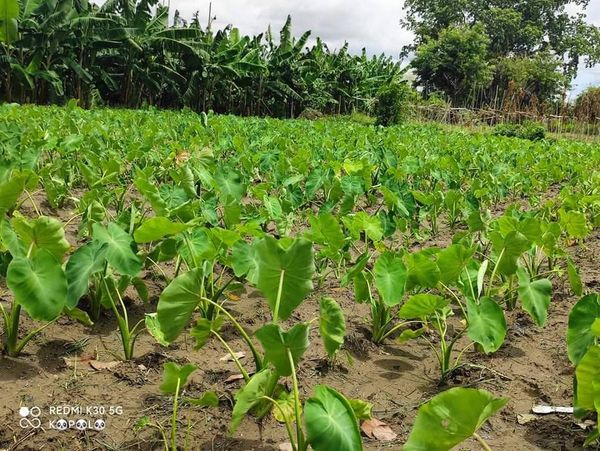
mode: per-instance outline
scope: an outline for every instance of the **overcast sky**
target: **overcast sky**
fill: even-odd
[[[313,37],[319,36],[332,48],[339,48],[345,41],[349,42],[351,51],[359,52],[364,46],[370,54],[384,52],[389,55],[397,56],[402,46],[413,41],[412,33],[402,28],[399,23],[403,13],[401,0],[344,1],[340,0],[253,0],[212,0],[212,11],[216,19],[213,26],[219,28],[231,23],[247,34],[254,34],[264,32],[270,23],[274,33],[278,33],[288,14],[292,15],[294,32],[296,36],[310,29]],[[200,18],[205,23],[208,16],[209,0],[170,0],[171,11],[178,9],[184,19],[188,20],[195,11],[200,11]],[[573,90],[577,92],[592,84],[600,86],[600,65],[590,69],[581,68]],[[588,21],[600,26],[600,0],[591,0],[587,9]]]

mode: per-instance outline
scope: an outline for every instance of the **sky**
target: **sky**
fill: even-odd
[[[370,54],[385,53],[392,56],[397,56],[404,45],[412,42],[413,34],[400,26],[400,20],[403,16],[402,0],[375,0],[363,1],[327,0],[212,0],[212,15],[217,17],[212,26],[219,29],[231,23],[245,34],[257,34],[265,31],[270,23],[274,33],[278,33],[286,19],[287,15],[291,13],[294,32],[296,37],[306,30],[312,30],[312,37],[320,36],[331,48],[339,48],[346,40],[350,45],[350,51],[359,53],[364,46]],[[205,23],[208,17],[209,0],[170,0],[171,15],[176,8],[180,11],[182,18],[188,20],[198,10],[201,20]],[[582,66],[573,85],[572,96],[591,85],[600,85],[600,64],[590,69]],[[600,27],[600,0],[591,0],[587,9],[588,21]]]

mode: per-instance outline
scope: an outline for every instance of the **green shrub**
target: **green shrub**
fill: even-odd
[[[408,103],[410,96],[410,89],[406,83],[392,83],[381,88],[377,95],[376,116],[378,125],[388,126],[400,123],[406,116],[408,108]]]
[[[497,136],[515,137],[534,141],[544,139],[546,131],[545,127],[541,124],[533,122],[526,122],[522,124],[518,124],[506,123],[495,126],[492,133]]]

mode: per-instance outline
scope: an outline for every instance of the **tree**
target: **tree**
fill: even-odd
[[[418,83],[426,87],[426,91],[441,91],[448,95],[455,104],[465,104],[473,92],[478,88],[486,88],[492,80],[493,68],[487,58],[490,41],[481,27],[451,26],[442,31],[437,38],[430,38],[419,47],[412,64],[415,69]]]

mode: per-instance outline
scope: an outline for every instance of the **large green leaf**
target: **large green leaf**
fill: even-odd
[[[430,288],[434,288],[440,279],[440,271],[437,264],[424,252],[417,252],[419,253],[409,254],[406,258],[408,273],[407,290],[413,289],[415,287]]]
[[[469,262],[474,251],[459,244],[453,244],[437,254],[437,265],[440,271],[440,281],[446,284],[456,282],[463,270]]]
[[[419,408],[411,433],[402,450],[407,451],[447,451],[473,435],[483,424],[489,418],[504,406],[508,400],[503,398],[496,398],[490,393],[484,390],[458,387],[452,388],[437,395]]]
[[[70,257],[66,265],[65,272],[68,284],[67,306],[70,310],[77,305],[80,298],[88,292],[89,284],[89,280],[92,275],[103,270],[106,252],[106,246],[93,241],[78,248]]]
[[[28,171],[24,172],[18,172],[14,171],[8,179],[0,183],[0,217],[3,217],[9,210],[13,208],[24,190],[27,188],[31,189],[37,182],[37,176]],[[17,0],[0,0],[0,3],[5,2],[4,6],[13,2],[17,3]],[[0,10],[0,15],[3,13]],[[18,5],[17,7],[17,14],[18,12]]]
[[[187,364],[180,366],[173,362],[168,362],[164,364],[163,380],[159,388],[162,393],[173,394],[179,393],[185,384],[186,384],[189,377],[197,368],[197,366],[193,364]]]
[[[307,440],[314,451],[359,451],[363,449],[358,423],[352,407],[347,399],[341,394],[329,386],[317,385],[314,390],[314,395],[306,401],[304,409],[304,418],[307,434]]]
[[[493,247],[498,259],[496,263],[498,273],[505,275],[511,275],[515,273],[518,267],[517,263],[520,256],[531,247],[531,242],[521,233],[513,230],[504,237],[499,233],[494,233],[490,234],[490,238],[493,244]]]
[[[569,314],[567,334],[567,346],[569,359],[574,365],[578,363],[591,345],[595,343],[595,334],[591,329],[597,318],[600,318],[600,296],[597,294],[591,294],[581,298],[574,306]]]
[[[431,315],[449,305],[450,301],[440,296],[429,294],[418,294],[409,298],[402,306],[398,314],[401,318],[408,319],[426,317]]]
[[[587,411],[592,411],[596,410],[600,411],[600,346],[593,344],[587,351],[581,359],[575,370],[576,382],[575,404],[577,408]]]
[[[201,268],[196,268],[173,279],[160,295],[157,307],[157,322],[165,340],[170,343],[175,340],[189,323],[196,308],[201,301],[202,279],[203,273]]]
[[[331,359],[335,355],[343,344],[346,332],[346,325],[343,310],[336,301],[331,298],[325,297],[321,299],[319,306],[320,320],[320,334],[324,344],[327,354]]]
[[[102,244],[106,244],[106,258],[111,266],[115,268],[120,273],[125,275],[136,276],[142,268],[142,261],[132,249],[133,242],[129,234],[124,231],[116,223],[110,223],[107,228],[94,222],[93,227],[93,236],[95,240]]]
[[[31,249],[32,255],[39,250],[44,249],[54,256],[61,263],[65,253],[70,247],[70,243],[66,240],[64,230],[60,221],[56,219],[44,216],[39,217],[33,220],[30,220],[22,216],[18,215],[11,220],[11,224],[14,230],[21,240],[21,242],[25,249]]]
[[[267,299],[270,308],[273,314],[274,321],[287,319],[295,309],[313,289],[312,278],[314,271],[313,249],[311,241],[301,238],[296,238],[287,249],[283,248],[277,240],[269,236],[267,236],[256,243],[255,248],[257,263],[257,287]]]
[[[265,361],[272,363],[280,376],[289,376],[296,369],[299,361],[309,346],[309,323],[298,323],[292,327],[289,331],[285,332],[277,324],[267,324],[256,331],[255,335],[261,343],[264,349]],[[290,354],[294,365],[290,362]]]
[[[560,216],[560,222],[563,228],[567,231],[568,235],[574,238],[584,238],[588,234],[588,230],[585,216],[583,213],[576,211],[564,211],[562,208],[559,212]]]
[[[252,376],[245,386],[240,389],[235,395],[235,404],[233,410],[229,431],[233,434],[246,414],[254,407],[263,401],[265,396],[271,396],[279,378],[278,374],[270,368],[265,368]]]
[[[6,281],[8,288],[13,292],[15,301],[22,306],[32,319],[43,321],[51,321],[59,316],[65,306],[67,298],[67,281],[62,267],[48,251],[42,250],[29,258],[17,257],[12,260],[8,267]]]
[[[137,243],[146,243],[159,240],[167,236],[179,233],[188,227],[186,224],[174,222],[165,217],[157,216],[144,221],[134,233],[134,238]]]
[[[9,44],[16,40],[18,36],[19,0],[0,0],[0,41]]]
[[[531,281],[527,271],[520,267],[517,271],[519,283],[518,290],[518,294],[524,308],[535,322],[540,327],[545,325],[547,320],[547,311],[551,300],[552,288],[551,282],[547,279],[542,279]]]
[[[330,213],[323,213],[318,216],[311,216],[309,220],[311,228],[306,234],[306,237],[314,242],[327,247],[333,252],[339,251],[345,245],[345,238],[338,220]]]
[[[491,297],[483,297],[477,303],[471,299],[467,299],[468,319],[468,335],[470,339],[481,345],[486,353],[494,352],[503,344],[507,331],[507,327],[503,309]]]
[[[393,306],[400,303],[404,294],[408,273],[400,255],[389,252],[384,252],[377,260],[373,268],[373,274],[376,287],[384,303],[389,306]]]

